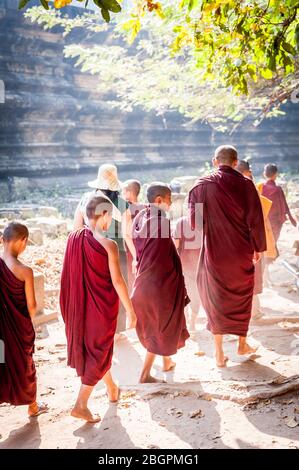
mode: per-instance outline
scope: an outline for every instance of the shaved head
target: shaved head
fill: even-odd
[[[29,233],[28,228],[24,225],[20,223],[16,222],[12,222],[4,229],[3,236],[3,240],[6,242],[16,241],[21,240],[28,239],[29,237]]]
[[[250,165],[248,161],[244,160],[239,160],[237,166],[236,165],[236,170],[243,174],[251,171]]]
[[[130,179],[126,181],[125,181],[122,186],[124,190],[132,192],[136,197],[138,197],[141,189],[141,184],[138,180]]]
[[[149,202],[150,203],[154,203],[157,197],[165,198],[167,195],[171,195],[171,191],[170,187],[166,184],[161,182],[153,182],[155,183],[151,183],[147,190],[147,198]]]
[[[86,207],[86,214],[88,219],[91,220],[97,219],[107,213],[111,216],[113,208],[111,201],[108,200],[108,199],[101,196],[93,196],[89,201]]]
[[[268,164],[266,164],[264,168],[264,173],[267,178],[270,178],[276,175],[277,175],[278,171],[276,164],[270,163]]]
[[[234,166],[238,159],[238,154],[236,148],[230,145],[224,145],[220,146],[215,150],[214,159],[218,164],[219,165],[223,165]]]

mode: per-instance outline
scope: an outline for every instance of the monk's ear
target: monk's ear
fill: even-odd
[[[0,245],[3,244],[3,235],[1,231],[0,234]]]
[[[213,166],[217,168],[218,166],[218,160],[214,157],[213,156],[212,161]]]
[[[28,237],[23,237],[22,239],[21,237],[21,242],[24,243],[25,247],[27,245],[29,240]]]

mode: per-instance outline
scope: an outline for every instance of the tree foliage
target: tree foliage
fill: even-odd
[[[158,3],[141,0],[136,0],[133,7],[116,15],[109,30],[113,40],[107,45],[84,47],[75,43],[64,48],[66,56],[76,58],[83,71],[99,75],[99,89],[104,93],[113,95],[112,105],[128,111],[137,106],[163,114],[174,109],[185,115],[191,122],[201,119],[220,129],[228,126],[232,128],[249,115],[257,124],[266,116],[279,113],[279,107],[299,86],[298,54],[299,50],[299,22],[298,18],[299,0],[245,0],[237,2],[230,0],[172,0],[164,0]],[[27,16],[49,28],[59,24],[67,34],[76,27],[97,31],[107,28],[99,22],[97,13],[86,13],[71,19],[52,8],[46,12],[40,8],[33,8],[25,12]]]
[[[76,0],[76,1],[83,3],[86,8],[92,3],[99,8],[103,19],[108,23],[110,22],[110,12],[117,13],[121,11],[121,7],[119,3],[115,0]],[[63,8],[71,4],[72,4],[73,0],[53,0],[52,2],[49,0],[40,0],[40,3],[45,10],[49,11],[52,3],[54,8],[59,9]],[[32,0],[19,0],[19,10],[31,5],[29,5]]]

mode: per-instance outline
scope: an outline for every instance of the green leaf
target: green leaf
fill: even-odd
[[[44,0],[40,0],[41,5],[47,10],[49,10],[49,8],[48,1]]]
[[[271,55],[269,58],[268,64],[268,68],[273,72],[276,71],[276,57],[275,55]]]
[[[102,5],[104,9],[111,11],[115,13],[117,13],[121,11],[121,7],[119,3],[115,0],[101,0]]]
[[[266,79],[272,79],[273,77],[273,72],[269,69],[261,69],[260,72],[262,76]]]
[[[199,5],[199,0],[189,0],[188,3],[188,10],[189,12],[195,8]]]
[[[282,48],[287,52],[292,55],[296,55],[296,49],[290,44],[285,41],[282,44]]]
[[[24,8],[29,2],[31,0],[20,0],[19,2],[18,9],[20,10]]]
[[[101,13],[104,20],[108,23],[110,22],[110,14],[108,10],[104,8],[101,8]]]

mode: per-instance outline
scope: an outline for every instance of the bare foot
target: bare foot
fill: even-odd
[[[71,416],[76,418],[85,420],[90,423],[96,423],[100,421],[101,421],[101,418],[99,416],[94,418],[91,412],[87,407],[85,408],[80,408],[80,407],[75,405],[75,406],[71,412]]]
[[[226,367],[227,362],[229,359],[226,355],[225,357],[222,353],[222,355],[216,356],[216,363],[217,367],[224,368],[222,367]]]
[[[168,372],[172,370],[176,367],[176,363],[170,358],[164,358],[163,363],[163,372]]]
[[[139,383],[167,383],[163,380],[157,379],[153,377],[150,375],[146,377],[141,377],[139,381]]]
[[[246,343],[244,345],[240,346],[239,345],[238,351],[238,355],[243,355],[252,354],[256,352],[258,348],[256,346],[255,348],[250,346]]]
[[[42,402],[34,402],[33,404],[29,405],[28,409],[28,413],[29,417],[36,417],[43,413],[47,412],[48,410],[48,406],[46,403]]]
[[[113,387],[108,390],[107,389],[107,393],[109,400],[110,403],[117,403],[119,401],[120,395],[120,390],[115,384]]]

